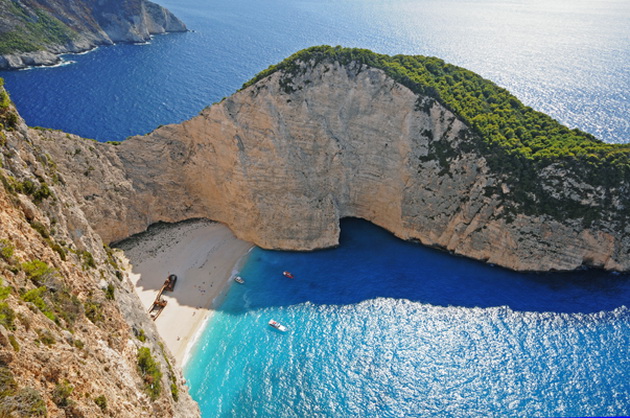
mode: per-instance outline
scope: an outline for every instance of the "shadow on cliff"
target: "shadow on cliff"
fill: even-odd
[[[253,250],[241,273],[247,282],[243,285],[232,284],[229,296],[219,309],[236,315],[248,310],[293,305],[307,302],[326,305],[349,305],[376,298],[393,298],[440,306],[481,307],[507,306],[514,311],[585,313],[613,310],[630,302],[630,276],[590,270],[566,273],[532,274],[517,273],[396,239],[388,232],[365,221],[345,218],[342,222],[342,234],[338,248],[307,253]],[[283,270],[291,271],[296,278],[290,280],[282,275]]]

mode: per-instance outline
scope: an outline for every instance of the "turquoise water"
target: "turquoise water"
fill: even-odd
[[[195,347],[185,372],[205,417],[404,416],[531,416],[630,415],[630,313],[630,279],[626,276],[584,272],[567,275],[521,275],[398,241],[380,229],[359,221],[345,221],[341,248],[310,253],[289,253],[254,250],[242,272],[248,283],[234,287]],[[1,73],[20,112],[29,124],[55,128],[104,141],[119,140],[194,116],[206,106],[232,93],[259,71],[304,47],[321,44],[368,48],[381,53],[433,55],[472,70],[508,89],[528,105],[612,143],[630,140],[630,24],[630,3],[626,0],[465,0],[162,0],[163,4],[184,20],[192,32],[155,37],[149,45],[122,45],[100,48],[88,54],[67,56],[70,66]],[[291,328],[281,335],[266,324],[272,317]],[[288,269],[296,274],[295,280],[284,279],[279,272]]]
[[[300,253],[253,250],[241,271],[246,285],[232,285],[226,299],[193,349],[185,370],[193,397],[199,402],[204,416],[273,417],[332,416],[392,417],[401,416],[617,416],[630,414],[630,313],[627,307],[630,296],[630,276],[589,272],[562,274],[518,274],[398,240],[385,231],[361,220],[344,220],[340,248],[310,253]],[[266,325],[271,318],[290,328],[285,335]],[[292,281],[281,274],[286,269],[296,276]]]
[[[160,0],[184,21],[193,32],[155,37],[150,45],[123,45],[101,48],[88,54],[66,58],[77,63],[59,68],[0,73],[28,124],[60,129],[98,140],[121,140],[131,135],[143,134],[162,124],[182,121],[195,115],[206,106],[232,93],[261,70],[302,48],[322,44],[368,48],[381,53],[432,55],[472,70],[508,89],[528,105],[548,113],[571,127],[578,127],[610,142],[627,142],[630,138],[630,101],[628,95],[630,88],[630,2],[626,0],[514,0],[508,1],[478,0]]]

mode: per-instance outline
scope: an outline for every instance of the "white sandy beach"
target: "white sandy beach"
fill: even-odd
[[[176,274],[178,278],[173,292],[163,292],[163,298],[169,302],[155,322],[160,334],[181,367],[189,345],[206,319],[213,313],[213,309],[225,294],[237,263],[251,248],[253,244],[237,239],[225,225],[208,221],[200,220],[171,225],[161,225],[133,239],[124,245],[125,254],[130,263],[131,277],[141,301],[147,310],[153,303],[159,290],[169,274]]]

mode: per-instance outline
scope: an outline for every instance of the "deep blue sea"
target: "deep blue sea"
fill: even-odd
[[[399,240],[387,232],[362,220],[344,220],[339,248],[309,253],[282,252],[253,249],[239,274],[246,280],[245,285],[233,284],[221,306],[194,347],[185,368],[193,398],[197,400],[205,417],[372,417],[465,416],[469,417],[544,416],[611,416],[630,415],[630,276],[589,272],[562,274],[519,274]],[[284,335],[267,325],[271,318],[290,328]],[[294,274],[294,280],[281,275],[285,269]]]
[[[66,57],[75,64],[59,68],[0,73],[28,124],[60,129],[98,140],[117,140],[151,131],[159,125],[182,121],[195,115],[205,107],[231,94],[261,70],[306,47],[323,44],[366,48],[389,54],[417,54],[435,56],[474,71],[508,89],[528,105],[551,115],[567,125],[588,131],[608,142],[630,142],[630,0],[228,0],[159,0],[184,21],[193,32],[155,37],[150,45],[122,45],[101,48],[89,54]]]
[[[345,220],[339,249],[305,253],[276,252],[253,249],[241,271],[246,285],[234,285],[194,347],[185,369],[193,397],[200,403],[204,417],[240,417],[567,416],[630,415],[630,276],[589,272],[550,275],[518,274],[400,241],[380,229],[358,220]],[[149,132],[159,125],[182,121],[231,93],[264,68],[307,46],[323,44],[368,48],[381,53],[431,55],[472,70],[510,90],[526,104],[610,142],[630,141],[630,0],[158,0],[186,22],[192,32],[155,37],[150,44],[104,47],[83,55],[66,55],[67,66],[0,73],[21,113],[29,124],[56,128],[103,141]],[[270,328],[266,323],[273,318],[291,328],[285,335]],[[292,270],[296,279],[282,277],[282,270]]]

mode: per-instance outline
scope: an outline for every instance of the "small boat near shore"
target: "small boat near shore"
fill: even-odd
[[[244,284],[245,283],[244,279],[239,276],[235,276],[234,279],[234,281],[240,284]]]
[[[283,274],[284,276],[289,278],[292,279],[294,278],[293,274],[287,271],[283,271]]]
[[[283,325],[272,319],[269,321],[269,325],[274,328],[282,332],[287,332],[288,330],[288,328]]]

